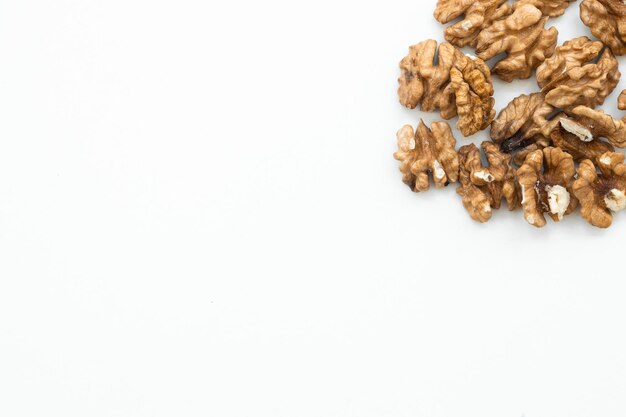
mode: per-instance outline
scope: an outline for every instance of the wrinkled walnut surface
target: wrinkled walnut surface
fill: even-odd
[[[515,180],[515,172],[510,164],[511,156],[500,151],[497,145],[492,142],[484,141],[481,146],[488,162],[488,168],[482,165],[479,149],[473,144],[462,146],[459,150],[459,161],[460,165],[459,176],[460,184],[456,191],[462,198],[462,202],[472,219],[481,222],[486,222],[491,218],[492,210],[500,208],[502,198],[506,200],[508,209],[513,210],[520,205],[520,195],[519,188]]]
[[[507,4],[506,0],[439,0],[434,13],[435,18],[440,22],[445,24],[464,15],[464,19],[446,28],[444,34],[445,39],[452,44],[459,47],[469,46],[476,47],[477,37],[482,29],[489,26],[492,22],[511,13],[511,7]]]
[[[493,122],[491,127],[490,136],[493,141],[501,145],[502,149],[506,152],[510,152],[517,149],[522,148],[539,141],[549,139],[551,131],[558,126],[559,121],[557,117],[552,118],[555,108],[546,102],[544,96],[540,93],[534,93],[529,95],[521,95],[513,100],[504,108]]]
[[[534,6],[540,10],[544,16],[555,17],[561,16],[569,6],[571,3],[577,0],[520,0],[514,3],[514,9],[526,4],[530,4]]]
[[[624,154],[608,152],[597,159],[597,165],[601,173],[598,174],[596,168],[591,160],[585,160],[580,163],[578,169],[578,178],[573,185],[573,192],[580,201],[582,215],[590,224],[602,228],[608,227],[612,224],[613,214],[626,208],[626,166],[624,162]]]
[[[626,53],[626,5],[620,0],[583,0],[580,6],[580,17],[584,24],[589,27],[593,35],[597,37],[613,51],[616,55],[622,55]]]
[[[457,115],[459,119],[457,126],[464,136],[468,136],[486,128],[495,116],[492,82],[489,69],[482,60],[469,58],[449,43],[441,43],[437,51],[437,41],[428,40],[410,47],[409,53],[400,63],[401,73],[398,91],[401,103],[408,108],[415,108],[419,104],[422,111],[432,111],[440,108],[440,116],[447,120]],[[436,55],[438,64],[434,64]]]
[[[502,53],[506,53],[507,57],[499,61],[491,71],[505,81],[511,81],[517,78],[526,79],[532,75],[532,71],[554,52],[558,33],[556,28],[543,29],[548,18],[543,16],[542,11],[531,4],[525,4],[515,8],[514,12],[506,18],[496,21],[488,27],[482,30],[479,35],[476,44],[478,57],[486,61]]]
[[[551,136],[553,145],[560,148],[570,154],[576,162],[585,159],[590,159],[594,160],[603,154],[610,151],[614,151],[614,147],[609,143],[605,142],[594,136],[592,131],[575,121],[565,118],[561,118],[559,126],[552,131]]]
[[[549,147],[534,151],[528,154],[524,163],[517,171],[518,180],[521,187],[523,196],[522,205],[526,221],[536,227],[543,227],[546,223],[544,213],[548,214],[554,221],[560,221],[564,215],[571,213],[577,206],[576,198],[572,194],[572,186],[575,170],[573,158],[558,148]]]
[[[416,192],[427,191],[429,187],[429,173],[432,174],[436,188],[441,188],[458,179],[459,162],[457,153],[455,149],[456,141],[452,134],[450,127],[447,122],[437,122],[433,123],[430,130],[421,120],[415,132],[410,124],[403,126],[397,133],[398,150],[394,154],[394,158],[400,162],[400,170],[403,176],[403,182]]]
[[[572,113],[581,124],[589,128],[595,137],[604,137],[613,145],[621,148],[626,147],[626,121],[613,118],[612,116],[600,110],[596,110],[583,106],[578,106],[572,110]]]
[[[601,42],[594,42],[583,36],[571,40],[556,48],[554,55],[543,62],[537,69],[537,81],[546,97],[546,102],[555,107],[567,110],[579,105],[582,105],[593,108],[603,103],[606,97],[612,92],[619,82],[620,74],[617,61],[610,49],[605,49],[596,63],[589,63],[598,57],[603,47]]]

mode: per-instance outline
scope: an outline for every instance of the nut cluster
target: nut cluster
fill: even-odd
[[[615,151],[626,146],[626,115],[620,120],[596,108],[615,90],[621,76],[615,55],[626,54],[626,4],[620,0],[583,0],[580,6],[580,18],[598,40],[582,36],[557,45],[558,32],[555,27],[546,28],[549,19],[563,14],[573,0],[518,0],[511,5],[505,0],[438,0],[434,15],[441,24],[456,21],[444,30],[446,42],[439,44],[431,39],[410,46],[408,55],[401,60],[398,94],[402,105],[427,111],[438,110],[443,120],[458,116],[457,127],[466,138],[490,126],[490,141],[483,141],[480,148],[471,143],[456,148],[456,142],[449,124],[445,121],[433,122],[429,129],[421,119],[416,129],[407,124],[397,132],[398,151],[393,156],[399,163],[404,183],[416,192],[428,191],[432,179],[437,189],[458,182],[456,191],[471,218],[479,222],[487,222],[505,200],[508,210],[521,209],[526,222],[536,227],[546,226],[546,215],[557,223],[580,207],[581,216],[593,226],[604,228],[611,226],[614,214],[626,208],[626,167],[624,154]],[[495,116],[492,74],[506,81],[529,78],[536,73],[538,92],[517,96]],[[626,111],[626,89],[618,97],[618,108]],[[470,46],[476,50],[476,57],[464,54],[457,48]],[[491,69],[484,61],[498,57]]]

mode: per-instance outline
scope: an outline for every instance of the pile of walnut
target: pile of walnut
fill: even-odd
[[[399,161],[403,180],[415,193],[429,190],[431,176],[437,189],[458,181],[457,193],[470,216],[478,222],[487,222],[505,199],[508,210],[522,209],[525,220],[536,228],[546,225],[545,214],[557,222],[580,207],[582,216],[592,225],[603,228],[611,226],[613,214],[626,208],[626,166],[623,154],[615,152],[615,148],[626,148],[626,116],[620,120],[596,109],[617,86],[620,76],[616,55],[626,54],[626,4],[620,0],[583,0],[580,6],[581,19],[600,40],[595,42],[584,36],[570,40],[557,47],[557,29],[545,27],[550,17],[561,16],[573,0],[518,0],[511,6],[504,0],[438,0],[434,16],[440,23],[457,22],[445,29],[445,43],[427,40],[410,47],[408,55],[401,60],[398,94],[402,105],[427,111],[439,110],[441,118],[448,119],[458,116],[457,127],[465,137],[490,127],[490,140],[480,144],[487,166],[482,163],[480,149],[472,143],[456,149],[456,141],[447,122],[435,122],[429,128],[421,120],[415,131],[409,124],[397,131],[398,150],[393,157]],[[492,74],[507,82],[529,77],[535,72],[539,91],[515,98],[495,117]],[[475,47],[477,57],[467,56],[456,47]],[[618,108],[626,111],[626,89],[618,98]],[[483,60],[502,57],[491,70]]]

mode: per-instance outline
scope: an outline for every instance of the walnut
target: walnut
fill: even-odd
[[[516,151],[513,156],[513,161],[516,166],[520,167],[524,162],[528,154],[534,151],[543,149],[551,145],[552,143],[551,139],[537,136],[535,141]]]
[[[444,33],[445,39],[452,44],[459,47],[469,46],[476,47],[477,38],[481,30],[491,24],[492,22],[510,14],[512,10],[505,0],[439,0],[434,13],[435,18],[442,23],[448,23],[464,15],[464,19],[447,28]]]
[[[540,10],[544,16],[555,17],[561,16],[565,11],[569,7],[570,3],[577,0],[520,0],[514,3],[514,8],[520,7],[526,4],[531,4]]]
[[[626,207],[626,166],[624,162],[625,157],[622,153],[607,152],[597,159],[597,164],[601,174],[598,174],[592,160],[586,159],[580,163],[578,169],[578,178],[573,185],[573,192],[580,201],[582,215],[590,224],[602,228],[608,228],[612,223],[613,213],[620,211]]]
[[[593,35],[597,37],[613,51],[616,55],[622,55],[626,53],[626,4],[620,0],[583,0],[580,6],[580,17],[584,24],[589,27]]]
[[[578,106],[572,110],[572,113],[580,124],[587,127],[592,133],[594,137],[604,137],[613,145],[621,148],[626,147],[626,118],[621,120],[615,118],[601,110],[596,110],[583,106]]]
[[[596,59],[604,47],[601,42],[593,42],[585,36],[570,40],[556,48],[554,55],[543,62],[537,69],[537,81],[546,97],[546,102],[556,107],[567,110],[579,105],[584,105],[593,108],[602,103],[618,84],[620,76],[617,60],[609,49],[605,49],[596,63],[588,63]]]
[[[465,145],[459,149],[459,160],[460,164],[459,177],[460,184],[456,191],[462,198],[463,205],[475,221],[486,222],[491,218],[492,210],[500,208],[502,197],[506,200],[508,209],[513,210],[520,205],[520,191],[515,178],[515,171],[510,164],[511,156],[500,151],[494,143],[486,141],[481,145],[490,167],[484,167],[481,162],[479,149],[473,144]]]
[[[536,227],[543,227],[546,223],[544,213],[548,214],[554,221],[560,221],[564,215],[571,213],[577,207],[577,200],[572,194],[572,184],[575,173],[574,162],[572,156],[558,148],[548,147],[541,150],[537,150],[528,154],[524,163],[517,171],[518,180],[521,187],[523,196],[522,203],[525,218],[528,223]]]
[[[436,122],[432,124],[430,130],[421,119],[416,131],[409,125],[403,126],[397,133],[398,150],[394,154],[394,158],[400,162],[400,170],[403,175],[403,182],[416,192],[429,190],[429,179],[428,172],[432,173],[436,188],[441,188],[458,179],[459,162],[457,153],[455,149],[456,141],[447,122]]]
[[[495,22],[480,32],[476,44],[478,57],[486,61],[502,53],[506,53],[507,57],[497,63],[492,72],[505,81],[509,82],[516,78],[528,78],[532,75],[532,71],[554,52],[558,33],[557,28],[543,29],[548,17],[543,16],[542,11],[531,4],[524,4],[519,7],[509,16]]]
[[[558,147],[570,154],[576,162],[584,159],[595,159],[607,152],[614,151],[614,146],[595,137],[590,129],[572,119],[564,118],[560,118],[560,126],[554,129],[551,134],[551,138],[554,146]]]
[[[626,90],[625,90],[621,92],[618,98],[618,109],[622,110],[626,110]]]
[[[551,132],[558,124],[558,118],[554,117],[555,108],[546,102],[544,96],[540,93],[535,93],[528,95],[521,95],[513,100],[504,108],[493,122],[491,127],[490,136],[493,141],[501,145],[501,149],[506,152],[510,152],[540,141],[548,141]]]
[[[459,120],[457,127],[466,137],[488,127],[495,116],[493,93],[493,88],[489,69],[481,59],[471,59],[449,43],[441,43],[437,52],[437,41],[428,40],[410,47],[409,54],[400,63],[402,74],[398,80],[399,84],[398,93],[402,104],[409,108],[415,108],[419,103],[421,111],[432,111],[440,108],[440,115],[445,119],[450,119],[458,114]],[[434,65],[436,52],[438,65]]]

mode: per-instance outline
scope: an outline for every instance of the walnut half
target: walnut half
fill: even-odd
[[[427,191],[430,185],[428,172],[432,174],[436,188],[442,188],[452,182],[456,182],[458,178],[459,163],[457,153],[455,149],[456,141],[447,122],[437,122],[433,123],[430,130],[421,119],[416,131],[409,125],[403,126],[397,133],[398,150],[394,154],[394,158],[400,162],[400,170],[403,175],[403,182],[416,192]]]
[[[505,53],[507,57],[499,61],[493,69],[493,73],[505,81],[509,82],[517,78],[525,79],[530,77],[534,69],[538,67],[545,59],[553,54],[556,46],[558,31],[553,27],[546,29],[544,27],[548,17],[544,17],[543,12],[532,4],[524,4],[518,7],[514,7],[514,13],[505,18],[500,19],[481,31],[477,40],[476,49],[478,57],[486,61],[500,54]]]
[[[626,4],[620,0],[583,0],[580,6],[580,17],[584,24],[589,27],[593,35],[597,37],[613,51],[616,55],[622,55],[626,53]]]
[[[585,160],[580,163],[578,169],[578,178],[573,185],[573,192],[580,201],[582,216],[591,224],[597,227],[606,228],[612,224],[613,214],[626,208],[626,166],[624,162],[625,156],[620,153],[608,152],[597,159],[597,165],[601,174],[597,173],[596,168],[591,160]]]
[[[577,201],[572,192],[572,185],[575,172],[574,162],[572,156],[558,148],[548,147],[541,150],[537,150],[528,154],[523,165],[517,170],[517,174],[523,197],[522,204],[525,219],[530,224],[536,227],[543,227],[546,223],[544,213],[548,214],[554,221],[560,221],[564,215],[573,212],[577,205]]]
[[[469,136],[487,127],[495,116],[492,81],[489,69],[483,60],[470,58],[449,43],[441,43],[437,49],[437,41],[427,40],[409,48],[409,54],[400,62],[401,74],[398,80],[399,85],[398,92],[401,104],[409,108],[416,108],[419,104],[422,111],[432,111],[440,108],[440,116],[447,120],[457,115],[459,119],[457,126],[464,136]]]
[[[555,108],[545,101],[544,95],[540,93],[534,93],[529,95],[521,95],[510,102],[499,114],[492,124],[490,134],[491,139],[500,145],[503,151],[510,152],[523,148],[538,142],[548,142],[553,129],[558,126],[559,121],[555,114]]]
[[[500,151],[493,142],[484,141],[481,146],[486,156],[489,166],[485,168],[481,162],[479,149],[473,144],[462,146],[459,150],[459,160],[460,164],[459,177],[460,184],[456,191],[462,198],[462,202],[472,219],[482,223],[491,219],[492,209],[500,209],[502,197],[506,200],[508,209],[513,210],[520,206],[520,192],[515,177],[515,171],[510,164],[511,156]]]
[[[619,82],[620,74],[618,67],[618,62],[612,52],[607,48],[602,52],[603,46],[601,42],[594,42],[583,36],[565,42],[562,46],[557,47],[553,56],[545,60],[537,69],[537,81],[546,97],[546,102],[555,107],[568,110],[580,105],[593,108],[603,103],[606,97],[612,92]]]
[[[614,147],[609,143],[605,142],[594,136],[593,132],[587,127],[579,123],[574,119],[564,117],[560,119],[560,125],[552,131],[551,136],[553,145],[560,148],[570,154],[576,162],[585,159],[592,159],[594,160],[603,154],[610,151],[614,151]]]
[[[448,23],[464,15],[464,19],[452,25],[445,29],[444,36],[446,40],[456,46],[460,47],[469,46],[476,47],[477,38],[481,30],[490,25],[493,21],[510,14],[512,10],[505,0],[438,0],[434,15],[436,19],[441,23]]]

